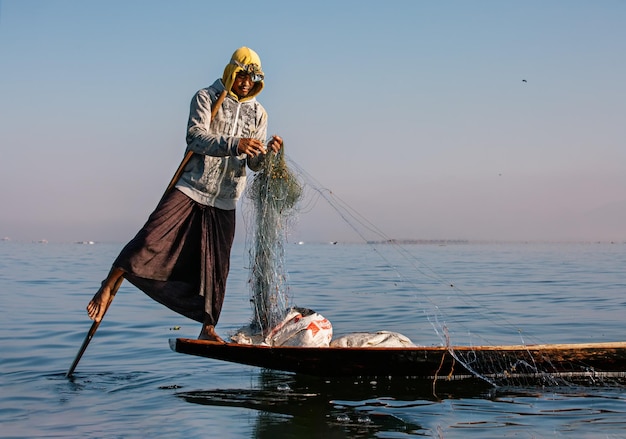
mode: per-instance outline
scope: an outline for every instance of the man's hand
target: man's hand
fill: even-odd
[[[256,139],[250,138],[240,138],[238,145],[238,150],[239,154],[246,154],[251,157],[255,157],[258,155],[265,153],[265,148],[262,142]]]
[[[238,154],[246,154],[251,157],[256,157],[257,155],[264,154],[267,152],[262,142],[256,139],[250,138],[243,138],[239,140],[238,149]],[[273,135],[271,139],[268,143],[268,147],[275,153],[276,153],[282,148],[283,144],[283,139],[279,136]]]
[[[283,145],[283,140],[280,136],[274,135],[273,135],[271,140],[269,141],[268,146],[271,149],[276,153],[278,152]]]

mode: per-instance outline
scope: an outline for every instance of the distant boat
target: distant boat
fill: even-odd
[[[77,244],[92,245],[96,243],[93,241],[78,241],[76,242]]]
[[[44,244],[48,244],[48,240],[46,239],[42,239],[38,241],[37,242],[37,243]]]
[[[3,236],[2,241],[10,241],[10,237],[4,237]]]

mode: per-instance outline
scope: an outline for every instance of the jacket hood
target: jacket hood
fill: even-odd
[[[241,102],[250,100],[257,96],[262,90],[264,86],[263,80],[255,82],[250,92],[246,97],[239,99],[231,90],[232,85],[238,72],[245,71],[253,72],[258,74],[263,75],[261,68],[261,60],[257,53],[248,47],[241,47],[234,52],[229,63],[224,70],[222,81],[230,96]]]

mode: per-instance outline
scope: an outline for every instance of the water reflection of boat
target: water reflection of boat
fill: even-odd
[[[175,396],[193,404],[222,407],[241,407],[258,411],[255,437],[263,438],[288,437],[377,437],[377,434],[385,433],[405,435],[425,430],[421,425],[401,418],[385,409],[385,404],[391,401],[412,401],[419,400],[440,401],[438,397],[434,395],[430,384],[408,380],[382,380],[378,382],[362,381],[357,382],[353,379],[326,380],[315,377],[264,370],[259,373],[259,383],[251,388],[224,388],[186,391],[177,392]],[[490,391],[483,382],[477,382],[477,387],[469,394],[465,386],[459,395],[483,396]],[[372,404],[374,398],[378,403]]]

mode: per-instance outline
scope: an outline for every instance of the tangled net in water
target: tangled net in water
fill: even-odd
[[[303,188],[301,183],[293,172],[288,167],[285,160],[284,147],[277,153],[271,152],[266,155],[262,168],[253,178],[246,190],[246,196],[252,206],[252,217],[249,225],[253,241],[250,246],[250,267],[251,301],[254,313],[252,326],[265,335],[282,320],[286,314],[288,307],[284,246],[289,225],[296,213],[296,206],[302,195]]]

